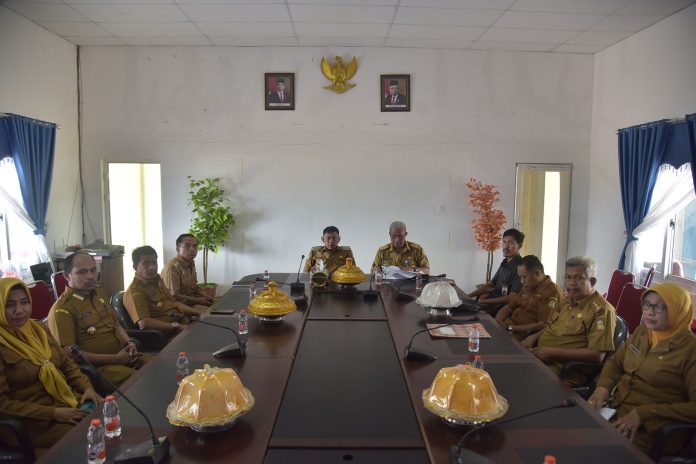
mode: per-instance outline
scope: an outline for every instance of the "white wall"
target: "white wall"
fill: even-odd
[[[474,244],[470,226],[471,215],[465,183],[470,177],[497,184],[502,192],[502,209],[513,220],[515,162],[561,162],[574,163],[571,254],[584,252],[592,85],[592,57],[587,55],[371,48],[342,50],[317,48],[210,48],[81,48],[83,84],[83,129],[88,215],[96,228],[102,219],[99,172],[101,160],[162,162],[165,253],[172,257],[175,237],[188,228],[187,175],[223,177],[238,219],[227,247],[212,263],[211,280],[228,283],[239,276],[268,269],[292,271],[298,267],[300,255],[318,243],[322,228],[330,223],[340,227],[344,245],[352,245],[359,266],[368,270],[377,247],[388,241],[387,226],[394,219],[406,221],[410,239],[424,245],[435,273],[446,272],[466,287],[483,279],[486,257]],[[357,87],[340,96],[322,88],[327,83],[318,68],[321,57],[336,53],[358,58]],[[263,72],[296,72],[296,111],[264,111],[263,106]],[[411,113],[380,113],[379,75],[383,73],[411,73],[412,107]]]
[[[50,252],[54,252],[54,247],[60,251],[64,242],[80,243],[82,228],[80,221],[80,198],[78,193],[72,220],[73,202],[76,196],[78,148],[77,111],[77,84],[76,47],[64,40],[17,15],[4,7],[0,6],[0,112],[14,113],[58,124],[53,177],[47,220],[47,245]]]
[[[587,235],[587,254],[599,258],[599,287],[606,288],[611,274],[618,264],[619,256],[625,240],[623,218],[619,187],[616,129],[665,118],[677,118],[696,111],[696,61],[693,56],[696,42],[696,4],[619,43],[595,55],[590,170],[591,175]]]

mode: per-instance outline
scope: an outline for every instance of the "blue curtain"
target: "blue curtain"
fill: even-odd
[[[693,182],[694,182],[694,188],[696,191],[696,113],[692,114],[688,114],[685,118],[688,132],[688,137],[690,152],[690,159]]]
[[[635,228],[642,223],[648,211],[658,171],[663,159],[668,140],[671,127],[666,120],[662,120],[644,125],[626,128],[618,131],[620,185],[623,211],[627,238],[619,262],[619,269],[624,269],[626,247],[637,238],[632,233]]]
[[[56,125],[17,115],[10,114],[0,118],[0,124],[4,130],[7,145],[16,167],[24,205],[28,215],[33,221],[36,227],[34,233],[38,235],[45,235],[45,222],[52,178],[54,158]]]

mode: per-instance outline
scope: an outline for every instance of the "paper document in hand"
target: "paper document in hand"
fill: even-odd
[[[385,279],[395,280],[413,278],[418,274],[415,272],[413,272],[402,270],[397,266],[383,266],[383,272],[385,272]]]
[[[471,330],[475,328],[478,329],[480,338],[491,338],[491,335],[486,330],[482,323],[460,324],[443,327],[443,324],[431,323],[425,324],[429,330],[430,335],[434,337],[457,338],[468,338]]]

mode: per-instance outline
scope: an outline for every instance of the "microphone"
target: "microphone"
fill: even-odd
[[[363,292],[363,299],[367,301],[377,300],[378,296],[378,291],[373,289],[372,286],[373,279],[374,273],[372,272],[370,273],[369,282],[369,289],[364,291]]]
[[[139,413],[144,418],[148,425],[151,437],[151,441],[147,441],[127,449],[114,458],[113,462],[117,464],[134,464],[139,463],[158,464],[163,462],[168,458],[169,454],[170,442],[166,436],[161,437],[157,437],[150,421],[146,414],[137,406],[89,361],[83,354],[77,345],[71,345],[67,347],[70,354],[83,363],[91,367],[98,376],[109,385]]]
[[[413,335],[405,349],[405,354],[404,359],[414,361],[425,361],[430,362],[436,360],[437,356],[422,350],[416,350],[412,349],[413,342],[416,336],[422,333],[427,332],[432,329],[426,328],[418,331]],[[479,321],[478,315],[467,319],[461,319],[445,324],[439,325],[433,329],[435,329],[455,325],[471,322]]]
[[[413,301],[412,300],[416,300],[417,296],[413,295],[400,291],[405,282],[410,281],[415,281],[417,276],[413,276],[408,278],[402,279],[399,283],[397,290],[397,298]],[[446,277],[446,274],[442,274],[438,275],[429,277],[429,279],[442,278]]]
[[[450,450],[449,463],[452,464],[478,463],[484,464],[495,462],[475,452],[464,448],[464,443],[467,437],[476,432],[497,425],[501,425],[544,412],[555,409],[573,407],[577,405],[576,399],[572,398],[567,398],[558,404],[540,409],[504,420],[500,421],[492,421],[470,430],[463,435],[456,446],[452,446]]]
[[[246,358],[245,347],[245,343],[241,338],[237,331],[236,331],[230,327],[225,326],[204,321],[199,319],[195,319],[190,316],[176,312],[170,311],[167,315],[172,318],[189,320],[189,321],[211,326],[228,330],[234,333],[237,343],[233,343],[225,346],[214,352],[213,356],[217,358],[224,358],[228,357],[235,358]],[[227,313],[228,315],[234,313]]]
[[[303,262],[305,257],[304,253],[301,257],[300,266],[298,267],[297,278],[296,282],[290,284],[291,290],[291,294],[303,294],[305,289],[305,285],[299,281],[299,276]]]

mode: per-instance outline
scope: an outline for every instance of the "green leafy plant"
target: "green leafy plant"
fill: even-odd
[[[203,286],[209,286],[207,278],[209,252],[216,253],[224,244],[228,236],[230,227],[235,224],[235,220],[227,204],[228,200],[220,184],[220,178],[210,178],[196,179],[189,176],[189,205],[193,207],[192,212],[192,220],[189,232],[198,238],[199,247],[203,252]]]

